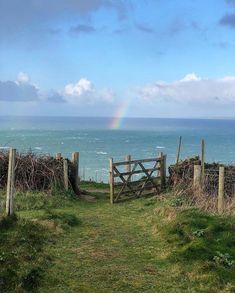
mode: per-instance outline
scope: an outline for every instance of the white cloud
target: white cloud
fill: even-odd
[[[115,93],[111,89],[107,88],[97,89],[89,79],[82,78],[75,83],[70,83],[66,85],[62,91],[53,90],[46,92],[41,91],[39,87],[34,84],[30,82],[29,74],[21,72],[17,76],[16,81],[0,81],[0,101],[17,102],[40,101],[38,102],[62,103],[74,106],[94,106],[98,105],[102,107],[106,105],[114,102],[115,97]]]
[[[70,96],[78,97],[78,98],[84,95],[85,94],[90,93],[93,91],[93,87],[91,81],[90,81],[85,78],[81,78],[76,84],[71,83],[67,85],[66,84],[64,91],[65,95]]]
[[[189,73],[184,78],[177,81],[171,82],[158,82],[151,84],[149,84],[137,89],[137,95],[139,99],[151,102],[153,103],[158,101],[169,102],[192,104],[206,104],[215,103],[224,104],[235,103],[235,76],[226,76],[222,78],[216,79],[202,78],[198,77],[195,73]]]
[[[202,79],[199,77],[194,73],[190,73],[188,74],[184,77],[184,78],[179,81],[183,82],[194,81],[198,81]]]
[[[221,80],[227,82],[235,82],[235,76],[226,76],[221,79]]]
[[[28,83],[30,80],[30,78],[28,74],[23,72],[19,72],[17,76],[17,82]]]
[[[85,78],[81,78],[78,82],[74,83],[70,83],[65,86],[63,94],[64,98],[65,101],[71,104],[94,104],[101,101],[102,102],[110,103],[113,102],[115,96],[113,91],[109,89],[103,89],[99,90],[95,88],[91,81]]]

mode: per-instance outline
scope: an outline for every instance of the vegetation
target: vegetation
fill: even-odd
[[[147,292],[151,293],[160,292],[235,292],[235,284],[234,280],[235,270],[235,219],[231,216],[222,216],[212,215],[197,209],[184,207],[182,198],[173,198],[171,193],[148,199],[140,199],[114,205],[110,205],[108,200],[107,185],[103,184],[83,183],[82,188],[92,190],[91,194],[97,197],[95,201],[78,200],[69,194],[47,195],[42,193],[32,194],[18,194],[15,199],[18,211],[17,217],[3,218],[0,223],[0,292],[82,292],[86,293],[131,292]]]
[[[0,254],[0,292],[18,292],[31,291],[38,287],[43,276],[43,272],[49,265],[46,254],[43,247],[48,243],[49,236],[46,230],[41,225],[22,219],[18,219],[14,216],[9,218],[2,218],[0,224],[0,245],[1,249]]]

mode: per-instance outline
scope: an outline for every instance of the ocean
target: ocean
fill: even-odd
[[[26,152],[30,150],[36,153],[45,153],[54,155],[60,151],[64,157],[70,158],[73,151],[79,151],[80,155],[80,178],[88,180],[93,180],[107,182],[108,176],[109,158],[114,158],[114,161],[123,160],[126,155],[130,154],[133,159],[138,159],[154,157],[160,152],[167,154],[167,165],[175,162],[176,153],[179,136],[182,136],[182,147],[181,158],[189,157],[200,154],[200,143],[202,138],[205,138],[206,148],[206,161],[211,162],[235,163],[235,120],[193,119],[166,119],[144,118],[129,118],[123,119],[118,129],[113,129],[110,127],[114,124],[112,118],[63,117],[0,117],[0,147],[4,149],[11,147],[17,148],[19,152]]]

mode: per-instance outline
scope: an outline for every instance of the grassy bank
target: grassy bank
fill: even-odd
[[[235,221],[233,217],[227,216],[222,217],[211,215],[196,209],[186,209],[180,206],[176,199],[167,194],[160,198],[140,199],[111,206],[108,201],[107,186],[87,183],[82,188],[90,189],[92,194],[96,197],[96,201],[83,201],[75,199],[68,194],[48,196],[41,194],[23,194],[16,196],[17,214],[18,220],[13,219],[12,223],[5,225],[3,220],[0,225],[1,233],[1,252],[4,256],[1,261],[0,278],[1,292],[23,292],[27,291],[50,292],[82,292],[86,293],[125,292],[211,292],[235,292],[234,282],[235,268]],[[2,285],[13,280],[14,286],[7,289]],[[14,261],[10,261],[13,253]]]

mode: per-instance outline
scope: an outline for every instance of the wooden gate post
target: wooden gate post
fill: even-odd
[[[12,147],[9,152],[9,156],[8,173],[7,188],[6,207],[6,213],[8,217],[14,213],[13,201],[14,195],[14,190],[15,172],[15,163],[16,149],[12,149]]]
[[[161,158],[160,169],[160,181],[161,188],[162,190],[165,186],[166,182],[166,155],[164,155],[161,151],[160,160]]]
[[[128,165],[125,165],[126,172],[131,172],[131,164],[126,164]],[[126,155],[125,160],[126,161],[128,162],[131,161],[131,155]],[[129,181],[131,181],[131,177],[130,175]],[[128,179],[129,174],[127,177]]]
[[[109,176],[110,192],[110,203],[113,204],[114,196],[114,183],[113,168],[113,159],[112,157],[109,161]]]
[[[194,165],[194,170],[193,181],[193,185],[194,189],[200,191],[201,185],[201,165]]]
[[[64,180],[64,187],[67,192],[69,189],[69,182],[68,167],[68,160],[66,159],[63,160],[63,164]]]
[[[225,182],[224,177],[225,170],[224,166],[220,166],[219,169],[219,179],[218,196],[218,213],[221,214],[223,213],[224,209],[224,180]]]
[[[61,153],[57,153],[56,155],[56,159],[59,160],[62,158],[62,154]]]

